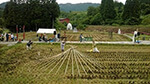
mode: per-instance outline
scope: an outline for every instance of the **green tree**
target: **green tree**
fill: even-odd
[[[145,3],[141,3],[141,8],[140,6],[141,10],[141,15],[146,15],[150,14],[150,4]]]
[[[144,15],[142,22],[143,25],[150,25],[150,14],[145,16]]]
[[[98,12],[97,8],[92,6],[90,6],[89,8],[88,6],[87,13],[88,16],[93,16],[97,14]]]
[[[139,0],[127,0],[125,6],[124,7],[124,11],[122,17],[125,22],[126,20],[126,24],[132,25],[136,25],[140,22],[136,22],[141,20],[139,19],[140,17],[140,4]],[[136,20],[135,24],[132,23]],[[133,20],[133,21],[132,22],[132,20]],[[130,24],[130,22],[131,22],[131,23]]]
[[[11,31],[15,31],[15,29],[16,25],[20,25],[21,26],[26,25],[26,30],[33,30],[33,31],[40,27],[52,28],[52,27],[56,21],[56,18],[59,17],[60,11],[59,7],[56,1],[57,0],[25,0],[27,1],[23,0],[12,0],[8,3],[7,3],[3,13],[6,27],[10,29]]]
[[[116,16],[116,11],[115,12],[114,3],[113,0],[102,0],[102,2],[101,2],[101,6],[100,6],[100,13],[101,13],[101,15],[102,15],[103,19],[105,21],[105,23],[110,23],[106,21],[115,19]],[[110,24],[111,24],[111,23]]]

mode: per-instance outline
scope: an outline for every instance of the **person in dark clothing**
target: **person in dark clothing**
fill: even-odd
[[[39,40],[39,41],[43,41],[40,39],[42,39],[40,35]]]
[[[28,51],[30,49],[31,51],[32,46],[31,46],[33,43],[30,39],[26,46]]]
[[[7,32],[6,36],[6,40],[7,42],[9,38],[9,34]]]
[[[80,42],[82,42],[84,37],[83,36],[81,32],[79,39],[80,37]]]

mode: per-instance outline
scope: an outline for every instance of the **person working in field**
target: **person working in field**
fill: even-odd
[[[61,51],[64,52],[65,41],[62,41],[61,44]]]
[[[99,50],[97,49],[95,41],[93,39],[92,49],[90,50],[87,51],[89,52],[99,52]]]
[[[33,43],[30,39],[26,46],[28,51],[30,49],[31,51],[32,46],[31,46]]]
[[[83,38],[83,34],[81,32],[79,39],[80,37],[80,42],[82,42],[84,37]]]

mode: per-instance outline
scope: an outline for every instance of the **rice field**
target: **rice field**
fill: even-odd
[[[70,83],[77,84],[86,84],[84,83],[91,84],[97,84],[95,83],[102,84],[149,84],[150,82],[150,47],[149,45],[115,45],[101,44],[97,44],[97,48],[99,49],[100,53],[91,53],[86,51],[92,48],[92,44],[66,44],[65,48],[65,52],[61,52],[60,45],[61,44],[55,44],[43,43],[41,44],[33,44],[31,50],[26,50],[26,44],[19,44],[12,46],[8,47],[3,45],[2,47],[0,44],[0,84],[72,84]]]
[[[103,32],[95,31],[91,32],[87,31],[80,31],[76,33],[75,33],[72,31],[66,31],[67,42],[68,41],[79,41],[80,34],[82,33],[84,37],[91,37],[93,40],[98,41],[132,41],[130,39],[122,35],[118,35],[118,34],[113,32],[112,38],[110,38],[109,32]],[[37,33],[35,32],[26,32],[26,36],[25,40],[27,40],[38,41],[38,37],[36,37]],[[50,39],[51,38],[52,39],[54,37],[53,34],[46,34],[47,38]],[[23,39],[23,33],[19,33],[19,39]],[[62,38],[63,36],[64,38],[64,31],[62,31],[60,33]],[[38,36],[41,36],[41,34],[38,34]]]

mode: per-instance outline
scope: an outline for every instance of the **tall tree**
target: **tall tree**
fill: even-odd
[[[102,0],[100,10],[100,12],[104,21],[109,24],[109,22],[107,21],[113,20],[116,16],[115,7],[114,9],[114,4],[113,0]],[[111,23],[110,22],[110,24],[111,24]]]
[[[7,29],[8,28],[12,31],[14,31],[16,25],[20,25],[19,27],[23,26],[22,25],[26,25],[26,29],[29,31],[30,30],[37,30],[37,27],[41,27],[52,28],[53,25],[57,17],[59,17],[60,11],[59,6],[56,1],[57,0],[11,0],[8,4],[7,2],[6,8],[4,10],[4,18]]]
[[[91,6],[89,8],[88,6],[87,13],[88,16],[93,16],[97,14],[99,12],[97,10],[98,8]]]
[[[127,21],[126,25],[127,24],[132,25],[139,24],[140,10],[140,4],[139,0],[127,0],[124,7],[124,11],[122,17],[124,21]]]

